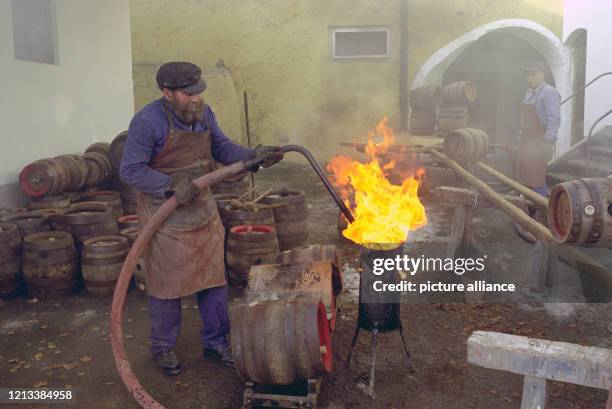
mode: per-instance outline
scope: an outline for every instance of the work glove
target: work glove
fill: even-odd
[[[281,148],[276,146],[268,146],[258,145],[253,149],[251,159],[264,157],[262,163],[261,161],[261,166],[265,168],[269,167],[277,163],[283,159],[284,154]],[[259,167],[259,164],[248,169],[246,169],[255,173]]]
[[[166,197],[174,195],[179,205],[184,205],[193,202],[198,196],[200,192],[196,185],[192,181],[188,175],[183,173],[176,173],[172,175],[170,186],[165,193]]]

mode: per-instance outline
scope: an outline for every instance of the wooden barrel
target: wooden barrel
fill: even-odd
[[[71,203],[70,195],[66,194],[62,194],[60,195],[50,196],[34,197],[29,199],[28,207],[30,210],[53,209],[59,209],[69,207]]]
[[[87,192],[82,196],[80,201],[85,202],[102,202],[107,204],[111,209],[111,211],[116,218],[123,216],[123,206],[121,198],[120,193],[115,191],[96,191],[94,192]]]
[[[0,220],[5,223],[11,223],[17,225],[22,238],[29,234],[39,232],[50,231],[51,227],[49,224],[48,215],[40,213],[37,211],[32,211],[28,212],[22,212],[5,215]]]
[[[31,296],[43,299],[60,297],[74,292],[77,286],[78,278],[78,267],[75,246],[72,236],[68,233],[55,231],[30,234],[24,238],[23,249],[23,274],[27,284],[28,292]]]
[[[236,199],[241,195],[237,194],[230,193],[228,194],[215,194],[214,197],[217,204],[218,211],[223,225],[227,230],[228,226],[226,224],[224,213],[224,209],[229,206],[232,199]]]
[[[241,195],[250,188],[250,181],[243,176],[242,179],[234,182],[224,181],[211,186],[211,192],[216,195],[217,194],[232,194]]]
[[[279,247],[281,251],[288,250],[302,245],[306,243],[308,236],[308,228],[307,224],[308,214],[308,210],[306,202],[306,196],[304,191],[295,189],[274,189],[262,199],[263,203],[271,205],[281,205],[283,206],[273,208],[274,219],[278,237]]]
[[[94,187],[106,186],[111,179],[112,166],[108,158],[104,155],[97,152],[85,153],[82,157],[84,159],[87,169],[87,177],[84,186],[89,188]]]
[[[443,103],[448,104],[455,104],[460,105],[474,102],[476,98],[476,88],[474,84],[470,81],[458,81],[460,82],[455,82],[443,87],[441,93],[441,98]]]
[[[21,189],[28,197],[37,197],[45,195],[57,195],[66,192],[70,182],[69,178],[68,169],[59,161],[52,159],[41,159],[30,164],[23,168],[19,176],[19,181]]]
[[[438,131],[448,131],[467,127],[469,122],[469,113],[467,107],[463,106],[452,106],[446,105],[439,108],[437,127]]]
[[[23,279],[21,264],[21,254],[22,240],[18,228],[15,224],[7,223],[0,223],[0,298],[7,298],[15,296],[21,293],[25,288],[25,283]]]
[[[137,214],[137,193],[135,189],[128,184],[120,180],[119,180],[118,184],[121,197],[123,204],[124,214]]]
[[[83,243],[83,247],[81,261],[81,269],[86,289],[92,294],[100,296],[112,296],[116,283],[124,261],[130,248],[128,238],[120,235],[114,235],[112,236],[101,236],[88,239]]]
[[[108,155],[111,163],[114,170],[119,170],[123,154],[124,145],[128,135],[128,131],[123,131],[116,136],[111,143],[109,148]]]
[[[6,215],[13,214],[13,213],[26,212],[27,210],[26,208],[22,207],[9,207],[5,208],[0,208],[0,218]]]
[[[276,229],[272,226],[260,225],[243,225],[230,228],[226,248],[226,262],[230,278],[239,282],[245,282],[248,278],[249,271],[252,265],[265,263],[273,261],[279,252],[279,248]]]
[[[299,297],[290,300],[284,299],[253,304],[242,304],[231,310],[231,336],[232,350],[236,371],[242,379],[262,384],[273,385],[286,385],[317,377],[332,370],[332,359],[331,338],[324,305],[319,301]]]
[[[272,209],[263,209],[254,211],[234,209],[231,205],[224,207],[223,212],[224,224],[228,232],[231,227],[245,225],[262,225],[275,226],[274,214]]]
[[[435,111],[439,101],[440,93],[440,87],[436,86],[424,86],[411,90],[409,96],[409,102],[412,109],[420,110]]]
[[[432,135],[435,129],[436,115],[436,109],[424,110],[410,109],[410,133],[414,135]]]
[[[138,228],[139,226],[139,222],[137,214],[127,214],[129,215],[124,215],[117,218],[117,221],[118,227],[120,231],[125,229],[132,228]]]
[[[58,215],[51,216],[52,224],[55,230],[70,232],[74,237],[76,247],[79,254],[84,241],[90,238],[99,236],[116,235],[119,233],[116,218],[113,214],[111,209],[106,203],[100,202],[83,202],[74,204],[67,208],[62,210]]]
[[[133,272],[133,280],[136,286],[139,290],[144,291],[146,287],[145,285],[144,258],[140,257],[138,262]],[[121,235],[127,237],[131,248],[138,235],[139,231],[139,227],[128,227],[130,228],[122,229],[120,232]]]
[[[487,154],[489,146],[488,141],[488,135],[483,130],[472,128],[464,128],[451,131],[444,137],[444,152],[452,159],[464,162],[475,162],[481,159]]]
[[[569,243],[575,245],[594,247],[612,247],[612,178],[585,178],[562,183],[554,186],[549,197],[548,222],[551,232],[558,243]]]
[[[96,152],[108,157],[110,148],[110,144],[106,142],[97,142],[92,144],[87,147],[84,153]]]
[[[81,156],[77,155],[66,154],[64,155],[60,155],[54,158],[55,161],[61,162],[68,171],[69,182],[68,183],[67,191],[72,192],[80,190],[84,185],[87,178],[87,166],[85,160]]]

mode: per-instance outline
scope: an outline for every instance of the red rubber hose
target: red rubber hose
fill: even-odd
[[[159,409],[166,409],[145,390],[136,377],[129,363],[124,346],[122,329],[121,325],[126,296],[132,273],[136,266],[139,258],[147,247],[150,240],[164,221],[178,206],[176,198],[171,197],[160,206],[140,231],[124,262],[115,288],[112,305],[110,323],[111,344],[117,369],[126,387],[142,408]],[[249,163],[240,162],[214,171],[197,179],[193,182],[202,190],[214,184],[245,171],[256,160]]]

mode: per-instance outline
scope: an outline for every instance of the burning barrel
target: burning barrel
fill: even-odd
[[[296,298],[239,305],[231,311],[231,334],[232,350],[236,371],[242,379],[261,384],[274,385],[288,385],[296,382],[315,378],[331,370],[332,366],[331,340],[325,307],[322,302],[304,298]]]
[[[612,247],[612,178],[585,178],[562,183],[554,186],[550,194],[548,212],[548,223],[554,239],[559,243],[567,243],[577,245],[596,247]]]
[[[374,275],[374,268],[375,260],[380,260],[393,259],[397,256],[402,254],[403,247],[401,244],[391,249],[376,249],[372,247],[360,246],[360,262],[362,271],[360,279],[359,294],[359,303],[358,324],[360,328],[369,331],[386,332],[396,330],[401,326],[400,319],[400,311],[401,293],[397,292],[380,292],[374,291],[373,286],[375,281],[381,281],[388,284],[397,283],[399,279],[397,270],[386,271],[379,275]]]

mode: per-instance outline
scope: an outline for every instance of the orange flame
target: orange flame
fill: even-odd
[[[422,168],[404,178],[401,185],[392,184],[386,177],[385,172],[393,172],[397,161],[391,160],[381,166],[382,156],[394,142],[393,130],[387,126],[387,117],[384,117],[377,126],[375,132],[368,133],[368,142],[365,149],[368,159],[368,163],[362,163],[345,156],[335,156],[330,162],[327,169],[334,174],[340,194],[356,219],[342,232],[345,237],[359,244],[396,244],[405,242],[410,231],[423,226],[427,223],[425,209],[417,194],[421,178],[424,173]],[[373,140],[376,135],[382,135],[383,141],[377,144]]]

